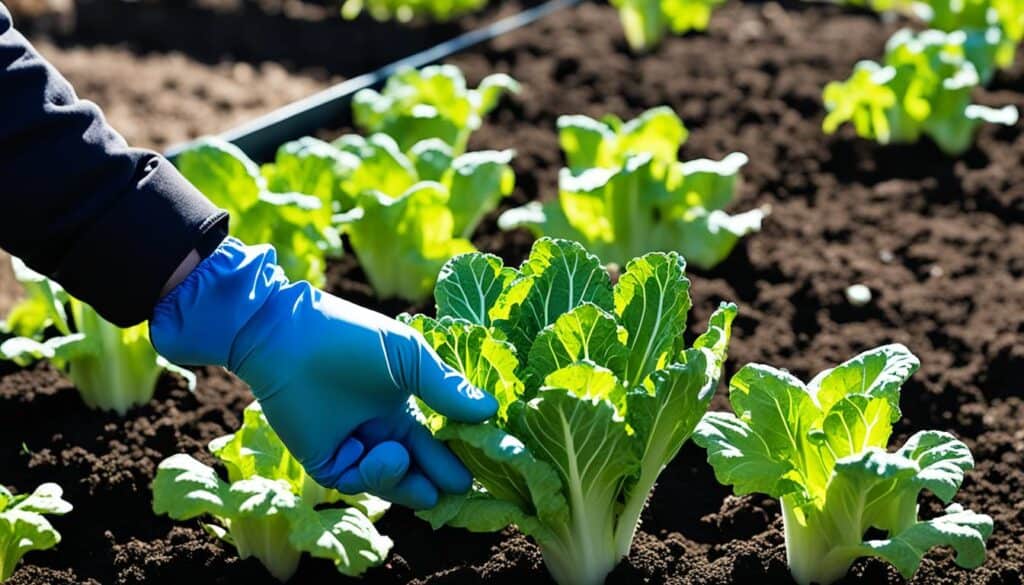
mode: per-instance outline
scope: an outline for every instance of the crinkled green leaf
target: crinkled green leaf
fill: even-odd
[[[445,263],[438,276],[435,292],[438,316],[460,318],[475,324],[487,326],[491,325],[491,312],[505,288],[516,276],[516,270],[505,266],[499,257],[489,254],[474,253],[456,256]]]
[[[520,284],[513,284],[510,288],[520,296],[508,309],[508,317],[496,322],[497,327],[505,332],[516,347],[520,356],[527,356],[537,334],[564,313],[570,311],[584,302],[591,302],[603,309],[610,310],[613,304],[610,280],[599,259],[575,242],[552,239],[540,239],[534,244],[529,258],[520,269]]]
[[[274,163],[263,166],[262,173],[267,180],[268,189],[274,192],[283,193],[293,192],[317,197],[323,204],[322,211],[318,217],[321,227],[327,227],[330,223],[330,218],[335,206],[341,209],[348,209],[354,204],[352,197],[342,189],[342,184],[355,170],[361,163],[352,153],[342,151],[327,143],[312,137],[305,137],[298,140],[286,143],[278,149]]]
[[[958,551],[957,563],[972,568],[984,561],[984,547],[992,526],[990,517],[954,508],[947,516],[925,521],[918,519],[918,496],[926,488],[947,503],[951,501],[974,462],[968,447],[947,432],[919,431],[893,454],[885,450],[898,410],[900,387],[919,366],[917,358],[901,345],[893,344],[869,350],[819,375],[806,387],[789,373],[762,365],[747,365],[734,376],[729,389],[734,413],[709,413],[696,428],[695,441],[706,449],[718,481],[732,485],[738,494],[761,492],[780,499],[783,512],[788,565],[797,584],[829,584],[843,577],[857,558],[872,555],[892,562],[906,579],[912,578],[924,554],[934,546],[951,545]],[[864,535],[871,527],[887,533],[887,538],[863,542]]]
[[[301,465],[290,453],[268,422],[258,402],[253,402],[244,410],[242,426],[234,433],[220,437],[210,443],[209,450],[227,467],[229,480],[233,482],[257,476],[287,481],[294,493],[300,494],[308,477]]]
[[[901,386],[916,372],[920,365],[919,360],[902,344],[890,344],[866,351],[836,367],[819,373],[809,384],[809,388],[822,410],[828,411],[839,400],[851,394],[858,394],[885,398],[890,404],[893,414],[893,422],[899,418],[899,394]]]
[[[359,261],[376,293],[382,298],[400,297],[412,301],[419,301],[429,296],[441,267],[452,257],[475,250],[469,241],[452,236],[454,221],[448,205],[448,194],[446,189],[438,183],[420,182],[396,199],[380,193],[362,194],[357,212],[342,220]],[[382,233],[390,234],[387,239],[380,239]]]
[[[417,143],[430,138],[439,138],[450,146],[456,156],[464,151],[470,134],[480,127],[484,115],[495,106],[501,93],[506,90],[517,91],[517,86],[506,76],[487,78],[478,90],[469,89],[460,70],[453,65],[434,65],[418,70],[409,68],[401,70],[389,78],[382,92],[368,89],[355,93],[352,106],[355,124],[367,132],[382,132],[394,138],[402,152],[406,152]]]
[[[738,174],[746,159],[745,155],[734,153],[719,162],[702,160],[680,163],[674,162],[674,150],[638,131],[631,141],[616,135],[610,126],[579,116],[563,118],[561,136],[570,165],[593,164],[561,169],[558,201],[543,204],[536,202],[504,212],[499,219],[499,227],[506,230],[523,227],[540,236],[560,237],[579,241],[605,261],[621,264],[650,251],[679,251],[690,263],[703,268],[711,268],[726,258],[742,236],[760,230],[765,211],[757,209],[733,216],[721,210],[734,196],[738,188]],[[644,121],[642,117],[622,126],[626,128]],[[670,153],[673,157],[671,161],[657,159]]]
[[[490,329],[458,319],[444,318],[439,322],[423,315],[418,315],[404,320],[423,335],[443,360],[460,372],[476,387],[485,389],[496,397],[499,403],[498,417],[504,418],[509,405],[523,394],[523,383],[516,374],[518,363],[514,347],[506,341],[497,338]]]
[[[648,375],[665,362],[685,328],[687,315],[691,306],[689,294],[690,283],[685,274],[685,260],[676,253],[651,253],[629,262],[614,289],[615,309],[628,335],[627,347],[628,355],[625,379],[630,387],[640,384]]]
[[[182,174],[219,207],[226,209],[230,215],[231,234],[247,243],[271,243],[278,251],[278,262],[292,280],[309,280],[315,286],[323,286],[326,256],[340,254],[341,243],[336,229],[331,226],[332,203],[316,195],[297,192],[272,192],[257,165],[235,146],[220,139],[211,137],[199,141],[178,156],[176,163]],[[308,142],[284,149],[311,149]],[[319,143],[314,150],[322,151],[331,147]],[[353,162],[339,153],[346,165]],[[292,155],[283,155],[282,164]],[[309,161],[317,159],[310,155]],[[289,166],[296,169],[297,163]]]
[[[799,475],[788,458],[776,456],[769,444],[752,429],[751,425],[730,413],[711,412],[705,415],[695,429],[694,440],[697,444],[708,451],[708,460],[714,470],[717,481],[726,485],[732,485],[736,494],[764,493],[777,498],[791,493],[803,491]]]
[[[734,303],[722,302],[719,307],[711,316],[706,331],[695,340],[693,345],[693,349],[707,349],[715,356],[719,367],[723,364],[726,358],[728,346],[730,340],[732,324],[738,312],[738,307]]]
[[[341,188],[351,200],[354,206],[361,194],[376,191],[396,198],[410,188],[420,179],[413,163],[401,150],[393,138],[385,134],[376,133],[366,138],[356,135],[344,135],[332,144],[341,151],[353,155],[358,161],[358,166],[341,181]]]
[[[993,531],[993,521],[989,516],[964,509],[957,505],[950,505],[946,514],[924,522],[920,522],[888,539],[866,541],[863,545],[871,555],[881,558],[893,564],[905,579],[911,579],[919,566],[925,553],[936,546],[950,546],[956,550],[955,564],[968,569],[975,568],[983,564],[986,556],[985,543]]]
[[[461,459],[479,482],[468,496],[444,496],[435,509],[419,514],[437,527],[444,524],[491,532],[512,524],[538,541],[551,576],[563,583],[600,583],[629,550],[640,515],[657,477],[691,433],[716,386],[735,306],[725,305],[712,317],[712,330],[703,336],[700,349],[684,350],[680,339],[689,303],[682,261],[676,254],[652,254],[636,261],[613,289],[609,275],[598,259],[576,242],[541,238],[518,270],[504,267],[498,258],[477,253],[456,258],[445,267],[436,289],[439,319],[404,316],[448,364],[468,373],[471,382],[498,395],[500,414],[488,423],[467,426],[423,408],[429,428]],[[489,362],[515,380],[527,380],[514,394],[503,390],[501,381],[472,374],[481,370],[478,362]],[[628,385],[631,338],[640,346],[651,337],[655,347],[634,360],[646,380],[644,385]],[[666,308],[660,322],[642,312],[644,303]],[[494,355],[487,349],[489,343],[503,349]]]
[[[614,316],[593,303],[585,302],[574,309],[561,315],[537,335],[531,347],[527,358],[526,379],[531,392],[539,388],[546,377],[557,370],[583,360],[591,361],[604,367],[617,378],[624,381],[629,354],[625,344],[626,330],[620,326]]]
[[[568,503],[563,493],[563,485],[560,477],[552,465],[534,457],[521,440],[492,424],[468,425],[449,421],[435,436],[446,443],[474,475],[475,479],[494,498],[511,503],[528,516],[534,516],[549,526],[558,526],[568,521],[569,515]]]
[[[309,553],[313,557],[331,560],[340,573],[353,577],[362,575],[369,569],[384,563],[393,545],[393,540],[379,533],[374,525],[363,512],[354,508],[330,509],[315,511],[310,507],[301,507],[292,512],[291,521],[290,543],[298,550]]]

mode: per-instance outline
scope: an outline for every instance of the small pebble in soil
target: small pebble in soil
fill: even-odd
[[[848,301],[852,306],[860,307],[864,306],[871,302],[872,298],[872,291],[865,285],[857,283],[848,287],[845,292]]]

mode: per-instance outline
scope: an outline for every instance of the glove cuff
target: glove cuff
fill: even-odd
[[[232,349],[239,332],[276,292],[289,282],[276,262],[276,251],[269,245],[247,246],[237,239],[228,238],[155,306],[150,325],[150,337],[157,352],[172,362],[181,365],[215,365],[227,367]]]

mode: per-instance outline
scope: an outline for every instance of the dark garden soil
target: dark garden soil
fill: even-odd
[[[761,233],[750,237],[717,270],[692,273],[694,300],[692,328],[696,332],[721,298],[740,303],[727,370],[755,361],[786,367],[803,378],[875,345],[898,340],[920,356],[923,369],[904,387],[903,414],[895,442],[917,429],[949,429],[970,444],[978,463],[960,492],[959,501],[996,518],[986,566],[971,573],[956,568],[948,551],[930,553],[913,582],[924,584],[1020,584],[1024,578],[1024,344],[1024,139],[1019,128],[983,128],[976,146],[957,162],[944,158],[932,144],[885,148],[855,139],[847,130],[832,138],[822,136],[820,91],[827,81],[846,77],[856,59],[878,56],[893,27],[871,16],[819,4],[730,4],[715,14],[710,34],[669,40],[655,55],[628,57],[615,14],[608,6],[587,4],[454,59],[474,81],[495,70],[507,71],[524,83],[524,93],[501,107],[472,140],[475,148],[515,148],[519,186],[508,205],[554,196],[561,159],[554,129],[556,116],[566,113],[635,115],[653,105],[668,104],[681,114],[692,133],[683,158],[718,157],[738,149],[751,157],[737,209],[769,204],[773,211]],[[152,403],[121,420],[83,410],[69,384],[46,364],[23,370],[0,364],[0,464],[4,482],[25,489],[44,481],[59,481],[77,509],[56,522],[66,541],[55,551],[33,554],[12,580],[17,585],[44,583],[272,583],[259,566],[210,541],[194,522],[179,524],[151,515],[148,484],[160,459],[176,452],[202,454],[205,442],[234,428],[248,399],[245,389],[220,371],[204,370],[194,396],[167,378]],[[764,497],[736,498],[716,483],[700,449],[688,444],[661,477],[629,558],[614,572],[611,583],[738,584],[787,583],[778,506]],[[406,512],[391,511],[381,525],[398,543],[388,564],[367,574],[370,583],[548,583],[536,548],[513,530],[497,535],[472,535],[449,528],[436,535]],[[373,301],[352,258],[331,266],[332,290],[394,314],[410,306]],[[490,220],[475,238],[477,245],[517,263],[528,250],[530,238],[522,233],[498,234]],[[1017,66],[976,97],[983,103],[1024,105],[1024,67]],[[898,583],[898,575],[879,561],[859,561],[846,583]],[[294,583],[341,582],[327,562],[306,560]],[[872,303],[854,308],[844,298],[846,286],[860,282],[872,288]],[[925,499],[922,514],[937,513],[937,501]],[[713,408],[724,408],[724,384]]]

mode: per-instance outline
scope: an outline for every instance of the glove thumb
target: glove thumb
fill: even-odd
[[[441,414],[459,422],[474,423],[482,422],[496,414],[498,409],[498,402],[493,395],[472,385],[462,374],[446,364],[428,347],[423,347],[420,362],[419,388],[412,389],[426,404]]]

